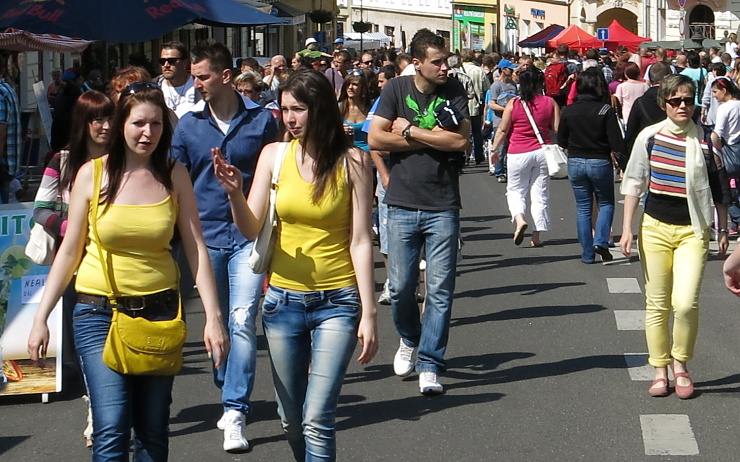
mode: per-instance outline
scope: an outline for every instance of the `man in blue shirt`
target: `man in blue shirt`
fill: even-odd
[[[257,343],[256,338],[256,317],[264,275],[253,273],[247,262],[252,246],[233,224],[228,198],[213,173],[211,150],[218,148],[226,160],[240,169],[244,177],[244,193],[248,194],[259,154],[265,145],[275,140],[278,131],[271,113],[250,100],[239,95],[232,87],[231,53],[224,45],[216,43],[194,49],[191,54],[191,72],[196,88],[203,98],[194,109],[181,118],[174,135],[172,145],[172,156],[184,163],[190,172],[196,196],[204,236],[218,286],[220,304],[228,323],[231,345],[230,353],[221,367],[214,371],[214,382],[221,388],[224,413],[217,426],[224,431],[224,450],[230,452],[244,452],[250,447],[244,433],[245,418],[250,408],[249,399],[254,382]]]

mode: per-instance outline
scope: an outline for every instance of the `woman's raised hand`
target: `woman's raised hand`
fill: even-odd
[[[220,148],[212,148],[211,152],[213,160],[214,169],[214,173],[217,179],[227,194],[231,194],[242,191],[243,183],[243,179],[240,170],[226,161],[222,156]]]

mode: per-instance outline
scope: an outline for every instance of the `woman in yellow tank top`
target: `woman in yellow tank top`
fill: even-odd
[[[29,338],[29,352],[33,361],[45,356],[49,339],[47,318],[76,270],[77,303],[73,313],[74,339],[89,389],[93,416],[93,460],[128,460],[129,440],[133,427],[137,460],[166,461],[168,453],[168,424],[173,376],[125,375],[108,368],[102,360],[102,352],[111,323],[112,309],[109,302],[109,280],[120,311],[137,310],[139,315],[155,320],[172,319],[177,315],[179,298],[177,269],[170,252],[170,242],[177,226],[206,311],[205,344],[218,366],[228,349],[228,339],[223,329],[214,280],[202,235],[190,178],[184,166],[170,161],[168,154],[172,131],[167,116],[167,109],[160,89],[152,83],[137,82],[125,88],[119,100],[111,129],[112,137],[109,154],[85,164],[80,168],[72,187],[66,234],[51,268]],[[100,204],[96,217],[90,211],[95,185],[100,185]],[[93,219],[97,225],[97,233],[92,230]],[[105,275],[103,264],[108,268],[109,279]]]
[[[371,158],[352,146],[345,134],[333,91],[326,78],[314,70],[293,73],[281,88],[279,97],[283,121],[292,141],[288,143],[274,143],[265,147],[260,157],[248,199],[241,192],[241,173],[218,154],[214,155],[216,175],[229,195],[235,223],[248,239],[255,239],[266,217],[274,159],[284,153],[278,181],[276,210],[279,217],[276,242],[270,267],[270,286],[263,305],[263,324],[268,344],[280,416],[295,459],[331,461],[336,459],[335,426],[336,406],[346,369],[358,338],[362,349],[358,359],[361,364],[369,362],[377,352],[376,309],[374,298],[370,213],[372,194]]]

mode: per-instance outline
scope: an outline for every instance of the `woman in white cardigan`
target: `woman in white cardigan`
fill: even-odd
[[[659,105],[666,110],[667,119],[644,129],[637,137],[624,175],[621,190],[625,197],[624,206],[623,231],[620,246],[626,257],[632,253],[632,220],[641,195],[648,193],[639,233],[639,254],[645,278],[646,308],[646,334],[650,365],[655,368],[655,378],[648,391],[651,396],[666,396],[670,393],[667,370],[670,365],[674,369],[676,395],[683,399],[692,397],[695,389],[685,364],[693,357],[698,327],[698,300],[704,266],[707,259],[710,229],[713,219],[712,204],[717,208],[720,252],[723,256],[728,246],[727,229],[727,205],[729,201],[729,184],[720,160],[703,140],[702,131],[692,120],[696,89],[692,80],[686,76],[672,75],[662,81],[658,95]],[[674,316],[672,337],[668,325],[671,310]]]

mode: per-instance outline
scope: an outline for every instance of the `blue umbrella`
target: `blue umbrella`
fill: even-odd
[[[37,33],[48,33],[93,40],[105,40],[113,42],[138,42],[157,38],[187,23],[196,22],[214,25],[252,25],[283,24],[284,20],[231,0],[0,0],[0,30],[10,27]]]

